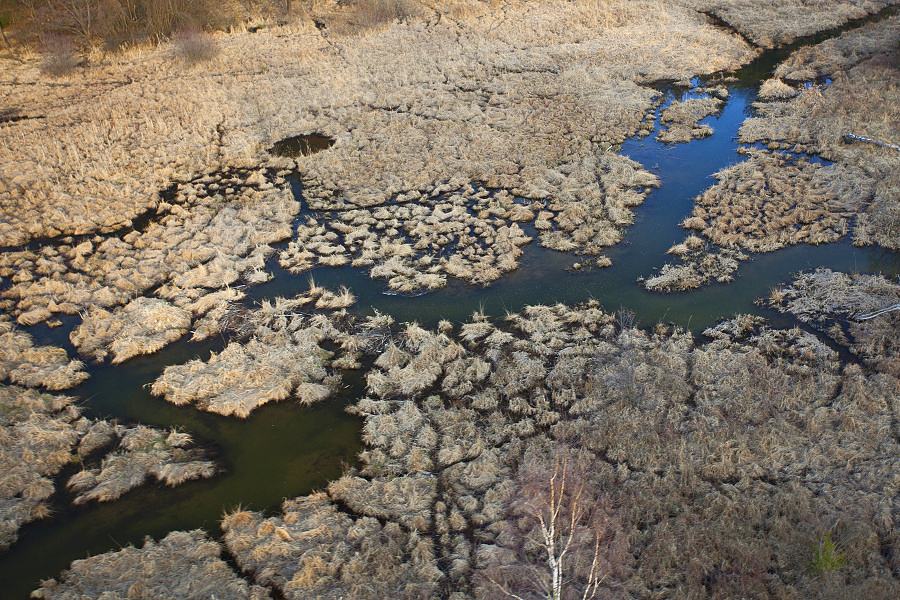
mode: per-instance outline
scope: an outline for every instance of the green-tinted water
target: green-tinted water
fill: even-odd
[[[216,536],[222,511],[239,505],[257,510],[275,510],[283,499],[306,493],[340,475],[342,463],[352,463],[359,448],[359,421],[342,410],[363,393],[363,384],[355,374],[344,377],[349,387],[338,397],[308,409],[289,401],[264,406],[243,422],[172,405],[150,396],[147,387],[165,367],[222,349],[224,339],[202,344],[179,342],[152,356],[134,359],[121,366],[90,365],[91,380],[71,392],[83,399],[88,416],[105,416],[162,427],[179,427],[193,435],[198,443],[214,448],[226,472],[211,479],[171,488],[144,486],[114,503],[73,508],[65,497],[55,498],[56,515],[22,529],[20,539],[0,561],[0,587],[2,598],[25,598],[41,578],[54,577],[74,559],[141,542],[144,536],[159,538],[173,530],[202,527]],[[677,223],[691,212],[693,197],[712,184],[711,173],[742,160],[734,140],[740,123],[747,117],[759,83],[785,53],[771,51],[743,70],[722,113],[706,120],[716,131],[712,137],[670,147],[647,138],[630,140],[619,150],[658,174],[662,184],[639,209],[623,243],[608,252],[614,266],[603,270],[565,271],[578,257],[544,249],[533,243],[526,247],[519,269],[487,288],[476,288],[453,280],[441,290],[413,298],[383,294],[384,282],[370,280],[365,272],[350,268],[319,268],[310,273],[318,283],[331,287],[346,285],[358,296],[357,311],[370,312],[374,307],[402,321],[415,320],[432,327],[442,318],[461,323],[481,307],[489,316],[500,317],[530,304],[598,300],[610,312],[624,306],[635,313],[639,323],[674,322],[698,332],[726,316],[744,311],[779,318],[756,307],[753,302],[796,271],[822,266],[848,271],[900,274],[900,254],[842,243],[816,247],[803,245],[756,257],[742,265],[735,283],[713,285],[694,292],[668,295],[647,292],[635,281],[666,262],[665,250],[685,237]],[[248,302],[305,291],[308,275],[292,276],[271,262],[272,281],[250,289]],[[32,328],[39,342],[54,343],[71,349],[65,336],[75,323],[70,319],[60,329]]]

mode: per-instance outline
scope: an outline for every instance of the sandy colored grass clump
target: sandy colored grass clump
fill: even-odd
[[[713,131],[709,125],[700,125],[699,121],[718,112],[724,104],[723,99],[712,97],[690,98],[684,100],[672,102],[660,115],[660,121],[667,128],[656,136],[659,141],[670,143],[682,143],[712,135]]]
[[[28,387],[42,387],[53,392],[70,388],[84,382],[90,376],[83,372],[83,363],[77,360],[70,360],[66,352],[61,348],[49,346],[36,346],[31,335],[15,327],[12,322],[0,315],[0,380],[9,379],[11,383]]]
[[[697,197],[691,216],[682,223],[685,228],[697,230],[714,243],[725,248],[739,248],[754,252],[767,252],[799,243],[821,244],[838,241],[848,234],[853,216],[863,208],[871,195],[871,181],[856,168],[837,164],[827,166],[779,153],[749,151],[750,159],[714,174],[718,183]]]
[[[677,256],[677,262],[671,262],[662,266],[657,274],[641,281],[646,289],[659,292],[684,291],[698,288],[713,280],[724,283],[732,281],[741,261],[749,259],[748,255],[734,249],[712,247],[695,235],[691,235],[683,242],[675,245],[667,253]]]
[[[47,600],[80,600],[84,598],[100,598],[111,600],[130,598],[178,598],[194,600],[207,600],[214,597],[220,600],[266,600],[271,597],[267,589],[256,585],[250,585],[221,558],[222,548],[203,531],[196,530],[189,532],[173,532],[157,543],[148,537],[140,549],[130,546],[118,551],[75,561],[59,578],[42,582],[41,587],[32,593],[32,597]]]
[[[286,181],[269,170],[253,169],[211,174],[176,186],[167,202],[159,202],[142,228],[81,240],[73,239],[28,250],[0,253],[0,276],[9,278],[11,285],[0,294],[0,305],[10,314],[29,319],[28,324],[48,318],[55,313],[73,314],[99,308],[110,310],[156,287],[158,295],[188,309],[195,316],[201,315],[216,303],[198,301],[200,296],[226,288],[236,282],[258,283],[267,279],[264,269],[266,259],[273,251],[269,245],[291,236],[291,224],[300,208]]]
[[[200,449],[190,448],[192,441],[190,435],[172,430],[168,432],[141,425],[129,428],[120,426],[115,429],[119,440],[117,449],[104,457],[100,466],[96,468],[87,468],[70,477],[66,485],[67,489],[76,494],[73,503],[82,504],[92,501],[106,502],[114,500],[133,488],[141,485],[151,476],[158,481],[173,486],[195,479],[212,477],[217,471],[216,463],[204,459],[204,454]]]
[[[53,477],[67,464],[77,459],[78,440],[90,429],[90,422],[78,416],[80,412],[70,397],[48,395],[14,386],[0,385],[0,550],[4,550],[16,540],[18,529],[27,522],[47,516],[52,511],[47,501],[55,491]]]
[[[355,303],[355,298],[346,287],[336,292],[317,286],[311,279],[309,291],[289,299],[277,298],[273,303],[266,301],[257,310],[249,311],[234,306],[224,310],[220,320],[204,322],[204,336],[226,329],[237,335],[221,353],[213,354],[208,361],[196,359],[182,365],[168,366],[151,387],[152,393],[178,405],[193,403],[200,409],[245,419],[259,405],[293,396],[305,405],[318,402],[332,396],[341,378],[330,373],[329,367],[359,368],[358,360],[366,350],[368,341],[375,338],[381,326],[377,318],[357,321],[347,316],[345,309]],[[338,344],[343,352],[332,364],[333,352],[325,348],[325,344]]]
[[[190,326],[191,320],[190,314],[187,310],[176,307],[161,299],[140,297],[130,302],[125,306],[111,312],[101,308],[92,309],[86,316],[82,324],[72,331],[70,338],[81,354],[100,360],[112,353],[112,363],[120,363],[137,355],[154,353],[166,345],[181,338]]]
[[[239,510],[226,514],[222,526],[225,531],[224,542],[242,569],[253,572],[255,581],[275,588],[287,599],[345,597],[375,599],[387,597],[410,598],[434,597],[441,572],[436,567],[429,537],[413,531],[406,531],[394,522],[380,523],[377,519],[367,516],[351,517],[337,509],[324,493],[286,501],[279,516],[267,518],[258,513]]]

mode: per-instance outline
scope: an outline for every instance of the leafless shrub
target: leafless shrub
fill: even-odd
[[[56,78],[62,77],[71,74],[79,63],[76,46],[70,36],[58,34],[49,34],[44,37],[40,70],[42,74]]]
[[[622,592],[621,582],[629,571],[628,537],[621,519],[614,511],[607,496],[592,482],[588,474],[589,459],[563,446],[552,454],[536,451],[526,454],[525,461],[519,470],[504,537],[510,541],[505,558],[501,563],[488,566],[478,573],[478,580],[489,598],[545,598],[559,600],[574,598],[618,597]]]
[[[220,47],[216,39],[209,33],[196,28],[185,28],[177,30],[173,38],[174,52],[179,59],[190,65],[194,65],[212,60],[220,53]]]

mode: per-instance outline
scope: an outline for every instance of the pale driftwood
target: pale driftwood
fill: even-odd
[[[896,304],[854,317],[857,321],[868,320],[896,310],[900,310],[900,303]]]
[[[900,146],[893,144],[881,141],[852,134],[845,134],[844,138],[846,142],[847,141],[859,141],[871,143],[884,147],[887,147],[896,150],[900,151]]]

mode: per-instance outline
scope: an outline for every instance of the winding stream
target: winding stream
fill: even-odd
[[[198,444],[213,448],[225,472],[209,480],[189,482],[173,489],[147,484],[113,503],[73,507],[63,493],[54,497],[55,515],[22,528],[19,541],[0,560],[0,589],[4,598],[26,598],[42,578],[56,577],[72,560],[142,542],[145,535],[160,538],[172,530],[202,528],[217,536],[221,513],[238,505],[256,510],[276,510],[283,499],[304,494],[341,475],[342,464],[352,464],[360,448],[358,419],[343,412],[344,407],[365,392],[360,374],[345,373],[346,388],[340,395],[309,409],[290,401],[263,405],[246,422],[174,405],[150,396],[148,387],[168,364],[178,364],[223,349],[225,339],[200,343],[177,342],[154,355],[132,359],[122,366],[88,365],[89,381],[69,392],[83,399],[87,416],[110,417],[162,427],[179,427],[192,435]],[[686,236],[677,224],[692,211],[692,199],[713,183],[712,173],[743,160],[735,140],[739,126],[750,113],[759,84],[795,46],[766,53],[738,73],[738,83],[729,84],[731,95],[721,113],[701,121],[713,127],[713,136],[679,145],[663,145],[650,137],[629,139],[619,150],[660,176],[661,184],[636,211],[635,224],[626,230],[625,241],[607,252],[614,265],[606,269],[564,270],[579,258],[539,247],[535,241],[524,249],[520,268],[486,288],[475,288],[452,278],[445,288],[414,298],[384,294],[384,282],[371,280],[363,269],[321,267],[311,272],[317,283],[330,287],[347,285],[359,298],[355,310],[369,313],[373,307],[395,317],[398,322],[414,320],[430,328],[440,319],[462,322],[478,309],[495,318],[530,304],[598,300],[608,312],[624,307],[634,312],[638,323],[673,322],[699,333],[720,318],[737,313],[761,314],[777,324],[788,324],[786,317],[755,306],[753,302],[796,271],[822,266],[838,270],[900,275],[900,254],[877,248],[857,248],[846,242],[820,246],[801,245],[757,256],[742,264],[733,283],[709,285],[693,292],[667,295],[647,292],[635,281],[667,262],[666,250]],[[267,268],[275,278],[248,290],[247,303],[306,290],[308,274],[295,276],[283,271],[273,259]],[[29,329],[39,343],[54,343],[74,354],[67,335],[78,319],[68,318],[57,330],[41,325]],[[680,88],[660,87],[668,102],[682,95]],[[837,32],[825,32],[800,43],[815,43]],[[59,475],[66,479],[77,466]]]

